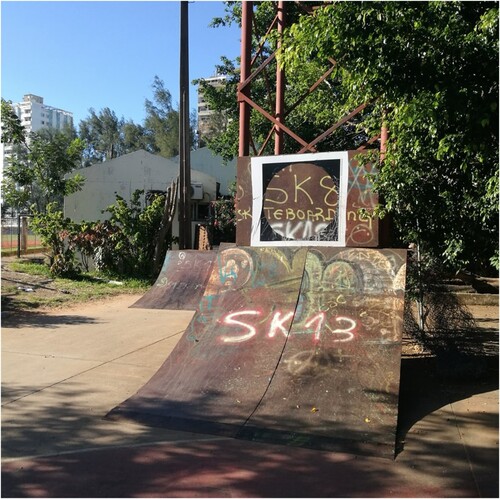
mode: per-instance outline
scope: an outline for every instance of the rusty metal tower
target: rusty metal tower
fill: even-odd
[[[240,78],[237,97],[239,105],[239,157],[250,155],[250,146],[254,156],[260,156],[270,140],[274,137],[274,155],[283,153],[284,135],[288,135],[297,142],[297,153],[313,152],[317,151],[316,145],[332,134],[345,123],[357,115],[367,107],[367,103],[362,103],[353,110],[333,123],[329,128],[312,140],[306,141],[285,124],[287,115],[309,96],[334,70],[336,63],[334,59],[329,59],[330,67],[293,105],[285,110],[285,72],[277,63],[276,67],[275,84],[276,90],[274,96],[275,104],[273,113],[265,110],[263,106],[251,98],[251,85],[255,78],[265,70],[276,57],[276,50],[257,66],[257,62],[261,56],[266,37],[271,31],[276,29],[278,33],[278,50],[280,46],[280,38],[286,23],[286,10],[288,2],[281,0],[274,2],[276,13],[252,59],[252,28],[256,28],[253,22],[253,1],[242,1],[241,46],[241,55]],[[264,143],[257,149],[253,144],[250,126],[250,114],[252,108],[265,117],[270,123],[270,130]],[[379,140],[381,152],[385,151],[385,142],[387,138],[387,129],[383,126],[380,134],[372,138],[357,148],[361,150]],[[315,8],[306,2],[294,2],[303,9],[305,14],[311,14]],[[268,99],[272,99],[270,91]]]

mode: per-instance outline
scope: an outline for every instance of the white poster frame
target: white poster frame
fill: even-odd
[[[348,151],[341,151],[339,152],[331,152],[251,157],[251,177],[253,197],[252,204],[252,220],[250,244],[255,247],[278,246],[315,246],[346,247],[346,216],[349,166]],[[268,164],[277,163],[306,163],[324,160],[340,160],[340,179],[338,207],[338,237],[337,241],[305,240],[295,240],[263,241],[260,239],[261,229],[261,216],[263,205],[263,166]]]

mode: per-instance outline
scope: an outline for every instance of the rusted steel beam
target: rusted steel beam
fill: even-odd
[[[303,151],[308,150],[311,152],[316,152],[314,145],[310,145],[291,130],[283,124],[278,122],[273,116],[241,92],[240,98],[243,100],[277,126],[283,129],[284,132],[286,133],[303,146]]]
[[[380,134],[378,134],[370,139],[366,142],[357,148],[357,150],[362,150],[366,149],[367,146],[372,144],[380,138]]]
[[[275,127],[273,126],[268,133],[265,140],[264,141],[259,149],[258,156],[262,155],[262,154],[265,149],[275,130]]]
[[[336,64],[333,59],[329,59],[333,65],[310,87],[308,91],[304,94],[291,106],[287,108],[284,112],[283,116],[285,118],[306,98],[328,77],[335,68],[334,65]],[[263,152],[272,136],[275,131],[275,127],[273,126],[268,133],[257,154],[259,157]]]
[[[275,111],[274,117],[250,98],[250,84],[257,76],[261,74],[276,57],[276,52],[270,55],[252,72],[251,67],[262,53],[265,39],[276,26],[281,36],[284,24],[284,14],[285,2],[281,0],[277,3],[277,13],[262,39],[255,56],[251,59],[251,50],[253,15],[253,3],[248,1],[242,2],[242,31],[241,54],[240,83],[238,87],[237,98],[240,110],[239,145],[239,157],[248,155],[251,142],[250,117],[250,107],[254,108],[273,124],[258,153],[253,143],[254,154],[262,155],[271,138],[274,134],[275,140],[274,154],[281,154],[284,146],[284,133],[290,136],[302,146],[298,153],[311,152],[316,152],[316,145],[334,132],[339,127],[366,107],[366,103],[359,106],[312,141],[308,143],[283,124],[284,119],[333,72],[336,64],[335,59],[327,58],[332,65],[309,89],[306,93],[297,100],[287,111],[284,107],[285,95],[284,70],[278,66],[276,72],[276,99],[274,103]],[[316,9],[306,6],[303,2],[295,1],[298,5],[311,15]],[[270,98],[271,92],[266,72],[266,83],[268,87],[268,98]],[[374,138],[366,144],[372,144],[378,138]],[[387,140],[381,139],[383,149]],[[268,105],[273,106],[272,101]],[[360,150],[367,146],[363,145]]]
[[[252,67],[253,66],[260,55],[264,47],[264,42],[267,37],[274,27],[278,19],[278,15],[276,15],[273,20],[265,34],[262,38],[262,40],[255,55],[254,56],[251,62]]]
[[[386,155],[387,147],[388,135],[388,131],[387,124],[385,118],[385,114],[384,114],[381,131],[380,138],[380,161],[384,161]]]
[[[242,23],[241,56],[240,81],[243,82],[250,76],[251,70],[250,58],[251,50],[251,26],[253,10],[253,2],[246,1],[242,3]],[[239,104],[239,156],[245,156],[249,154],[250,118],[250,108],[246,100],[238,98]],[[249,98],[250,94],[250,87],[244,86],[239,90],[238,94]]]
[[[254,71],[250,73],[248,77],[241,81],[238,86],[239,90],[239,91],[243,91],[248,84],[255,79],[255,77],[259,75],[272,60],[276,57],[276,53],[272,53],[269,57],[264,60]]]
[[[276,74],[276,108],[275,117],[278,122],[282,123],[284,119],[284,109],[285,105],[284,101],[285,83],[285,76],[284,69],[277,63]],[[285,2],[281,0],[278,3],[278,12],[277,16],[278,20],[278,40],[277,49],[280,50],[285,23]],[[275,127],[275,146],[274,151],[275,155],[282,154],[283,150],[284,140],[283,129],[279,127]]]
[[[285,115],[286,117],[291,112],[307,97],[330,75],[333,71],[335,69],[335,65],[332,65],[313,85],[309,88],[307,92],[300,97],[293,105],[289,107]]]
[[[257,155],[257,149],[252,136],[250,133],[249,142],[250,140],[250,145],[252,148],[254,155]]]
[[[314,146],[320,142],[332,133],[343,124],[361,111],[368,105],[365,103],[356,108],[356,109],[344,117],[326,131],[311,142],[302,148],[298,153],[303,153],[309,150],[310,146]]]

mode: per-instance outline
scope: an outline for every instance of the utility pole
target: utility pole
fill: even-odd
[[[180,1],[180,102],[179,125],[180,173],[179,180],[180,180],[179,219],[179,249],[188,249],[192,248],[191,225],[191,182],[190,159],[190,132],[189,109],[189,56],[188,33],[188,0]]]

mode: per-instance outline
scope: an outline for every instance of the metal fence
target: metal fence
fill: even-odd
[[[37,249],[42,249],[42,243],[39,236],[38,236],[30,229],[30,216],[20,216],[18,217],[1,219],[1,245],[2,253],[6,253],[17,252],[18,255],[27,253]]]

